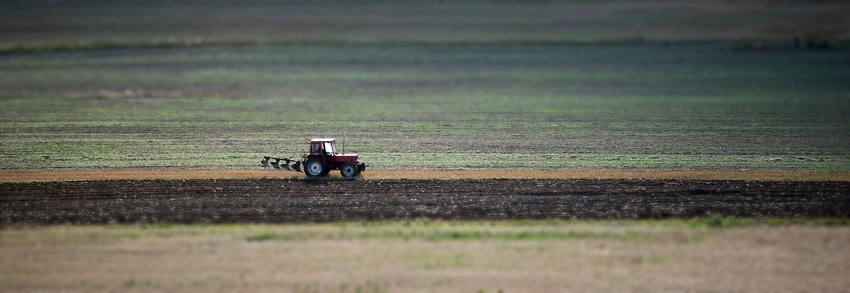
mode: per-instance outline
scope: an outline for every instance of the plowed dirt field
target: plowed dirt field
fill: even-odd
[[[369,179],[347,180],[330,178],[322,180],[296,179],[243,179],[117,180],[11,183],[0,184],[0,222],[5,224],[98,223],[268,223],[415,219],[419,218],[480,220],[517,219],[619,219],[726,216],[747,217],[850,217],[850,181],[763,181],[672,179],[462,179],[440,180],[398,179]]]

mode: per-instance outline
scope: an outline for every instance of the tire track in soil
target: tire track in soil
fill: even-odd
[[[521,219],[620,219],[705,217],[715,215],[743,217],[850,217],[850,181],[737,181],[715,180],[629,179],[470,179],[448,180],[376,180],[195,179],[191,180],[123,180],[11,183],[0,184],[0,224],[45,224],[164,223],[265,223],[398,220],[421,218],[479,220]]]

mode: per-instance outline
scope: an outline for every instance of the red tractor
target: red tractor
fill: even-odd
[[[366,164],[359,162],[357,154],[344,154],[337,151],[334,138],[328,139],[311,139],[309,153],[300,160],[292,160],[288,158],[281,158],[265,157],[261,162],[262,166],[268,168],[291,170],[300,172],[302,165],[306,174],[311,177],[317,177],[326,176],[332,170],[340,170],[341,175],[346,178],[350,178],[355,176],[366,169]],[[286,161],[282,168],[280,165],[280,160]],[[289,162],[294,162],[290,169]],[[273,162],[269,162],[270,159],[276,160]]]

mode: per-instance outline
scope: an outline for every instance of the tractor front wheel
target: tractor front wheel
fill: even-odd
[[[356,176],[358,172],[358,170],[357,166],[353,163],[349,162],[344,162],[346,163],[343,163],[340,169],[340,172],[342,176],[346,178],[350,178]]]
[[[307,160],[304,165],[305,166],[304,170],[307,175],[311,177],[320,177],[326,175],[329,171],[328,167],[320,157],[314,157]]]

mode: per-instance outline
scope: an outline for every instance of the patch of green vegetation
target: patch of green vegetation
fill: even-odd
[[[348,292],[359,293],[373,293],[390,292],[391,287],[392,287],[390,283],[379,283],[371,280],[367,280],[363,283],[356,283],[352,284],[346,283],[333,284],[321,283],[317,283],[297,284],[293,286],[292,293],[323,292],[335,292],[344,293]]]
[[[790,218],[770,218],[764,219],[725,217],[685,219],[609,220],[519,220],[497,221],[447,221],[426,219],[398,221],[345,222],[314,224],[285,224],[281,225],[253,224],[187,225],[181,224],[78,226],[25,227],[7,228],[0,235],[0,241],[11,241],[17,243],[32,243],[72,244],[93,243],[100,244],[142,240],[146,238],[205,237],[244,240],[254,242],[279,241],[333,241],[342,240],[417,241],[441,242],[446,241],[554,241],[609,240],[621,242],[653,242],[664,241],[665,235],[687,231],[698,234],[717,230],[743,228],[758,226],[801,226],[844,227],[850,225],[850,220],[843,218],[806,219]],[[140,285],[140,279],[133,279],[133,286]]]
[[[616,239],[625,241],[634,240],[639,237],[631,235],[615,235],[608,233],[579,232],[573,231],[566,232],[556,231],[493,231],[489,230],[479,231],[442,231],[438,230],[426,231],[405,231],[401,230],[391,231],[364,231],[350,235],[343,230],[339,234],[331,235],[313,235],[297,233],[293,234],[277,234],[269,232],[247,237],[247,241],[265,241],[274,240],[287,241],[356,239],[361,240],[371,239],[388,240],[404,240],[449,241],[458,240],[462,241],[485,240],[561,240],[602,239]]]
[[[370,222],[342,223],[319,225],[339,230],[325,229],[320,231],[306,230],[293,230],[279,231],[269,230],[245,237],[249,241],[300,241],[323,240],[395,240],[410,241],[414,240],[437,241],[477,241],[481,240],[496,241],[549,240],[579,240],[604,239],[631,242],[657,241],[659,236],[652,232],[646,232],[654,227],[661,228],[718,229],[757,226],[811,225],[832,227],[850,225],[848,219],[763,219],[724,217],[711,217],[694,219],[636,220],[619,220],[603,221],[581,220],[523,220],[501,221],[475,221],[471,222],[449,221],[410,220],[401,222]]]
[[[758,225],[773,226],[804,225],[810,225],[834,227],[835,226],[847,226],[850,222],[846,219],[829,218],[827,219],[813,219],[777,218],[762,219],[713,216],[707,219],[702,219],[689,222],[690,227],[707,227],[715,229],[718,228],[724,228],[745,227]]]

